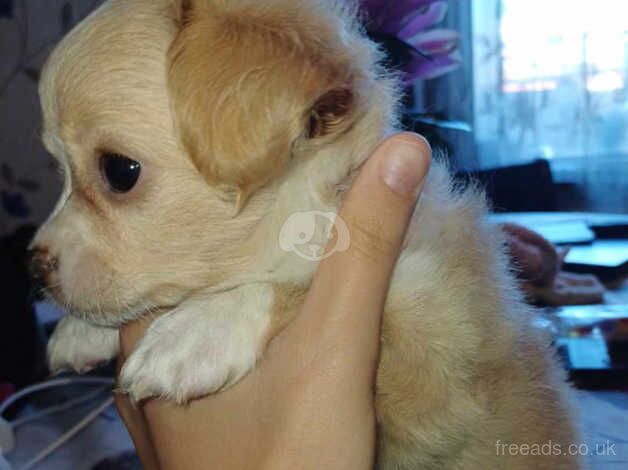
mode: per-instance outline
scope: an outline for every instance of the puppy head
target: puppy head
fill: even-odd
[[[316,158],[324,149],[333,148],[355,131],[370,105],[365,91],[372,76],[373,48],[348,23],[316,1],[274,0],[262,3],[249,0],[110,0],[66,37],[51,56],[44,71],[40,91],[44,121],[44,142],[64,173],[65,188],[58,205],[33,242],[51,295],[70,310],[104,324],[116,324],[155,307],[172,307],[198,289],[228,281],[254,269],[261,244],[259,226],[283,205],[277,201],[287,193],[279,190],[295,173],[295,168]],[[370,140],[378,139],[380,130],[370,128]],[[331,175],[313,174],[326,185]]]
[[[372,52],[361,43],[351,44],[349,32],[353,25],[341,19],[349,16],[324,14],[320,2],[301,0],[240,1],[181,0],[174,3],[180,30],[169,51],[169,86],[176,125],[182,144],[194,163],[211,185],[224,190],[225,197],[234,197],[237,210],[254,191],[288,170],[291,159],[303,159],[315,147],[329,142],[345,133],[355,122],[362,105],[360,96],[367,80],[359,51],[367,58]]]

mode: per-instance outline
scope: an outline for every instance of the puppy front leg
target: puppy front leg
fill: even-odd
[[[119,340],[118,329],[96,326],[76,317],[67,314],[59,322],[52,335],[47,347],[47,355],[50,372],[57,373],[66,369],[71,369],[79,373],[87,372],[99,364],[109,361],[118,355],[119,349]]]
[[[235,383],[253,368],[263,348],[270,321],[273,298],[273,287],[267,284],[245,285],[221,294],[198,295],[184,302],[174,310],[156,319],[150,326],[125,363],[120,373],[119,387],[136,401],[155,396],[181,403],[185,403],[192,399],[227,388]]]

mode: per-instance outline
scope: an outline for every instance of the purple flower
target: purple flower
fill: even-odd
[[[367,26],[370,36],[382,43],[394,57],[390,61],[404,72],[404,84],[410,84],[417,80],[431,79],[447,73],[459,67],[462,62],[458,48],[459,35],[454,31],[447,29],[431,29],[443,20],[447,11],[447,2],[442,0],[399,0],[392,2],[385,0],[362,0],[362,5],[367,17]]]

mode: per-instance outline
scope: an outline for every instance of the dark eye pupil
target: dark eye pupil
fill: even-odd
[[[139,178],[141,170],[141,166],[139,162],[133,160],[118,154],[104,154],[101,158],[101,170],[105,179],[112,190],[116,192],[124,193],[130,191],[136,184]]]

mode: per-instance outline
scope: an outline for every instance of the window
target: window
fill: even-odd
[[[547,158],[551,162],[554,173],[566,175],[596,161],[628,161],[628,0],[473,0],[475,125],[478,154],[482,166],[504,165],[537,158]]]

